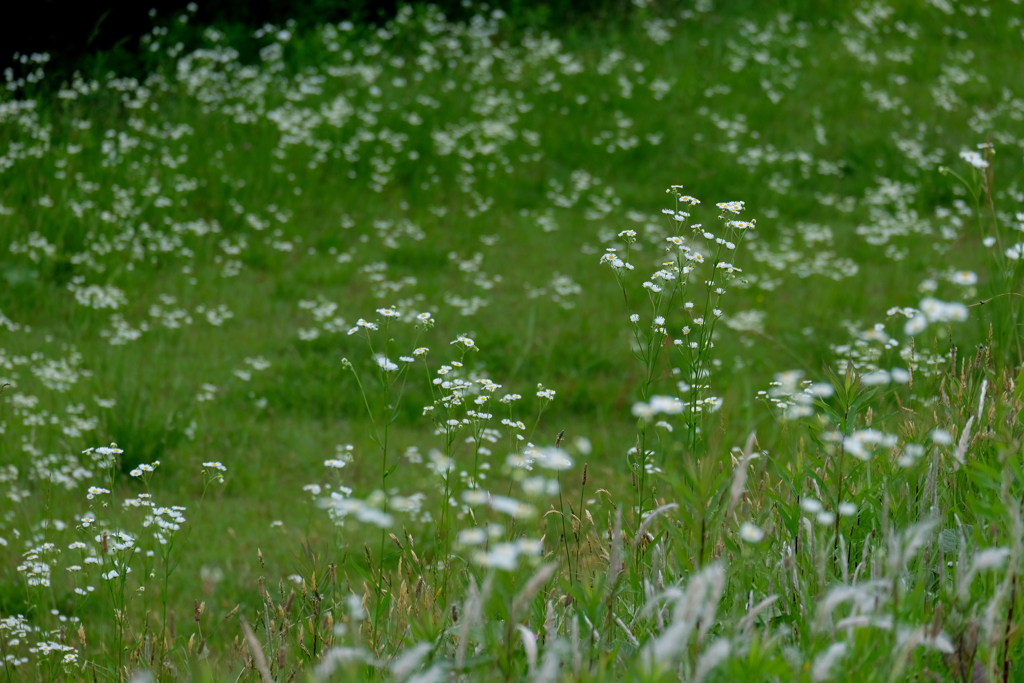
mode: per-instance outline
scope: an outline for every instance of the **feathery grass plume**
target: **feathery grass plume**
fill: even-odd
[[[464,664],[472,629],[485,623],[483,608],[491,592],[494,579],[494,572],[489,572],[485,579],[482,587],[478,589],[474,576],[470,578],[463,609],[463,613],[458,625],[455,665],[455,671],[462,671]]]
[[[521,624],[516,624],[515,628],[519,633],[523,643],[523,647],[526,654],[528,674],[530,678],[535,678],[538,655],[537,637],[530,629]]]
[[[522,619],[535,595],[547,584],[557,569],[557,563],[548,563],[541,566],[534,574],[515,597],[512,603],[510,617],[512,622],[517,623]]]
[[[707,675],[716,667],[728,659],[732,649],[730,641],[725,638],[719,638],[714,641],[705,651],[703,651],[697,661],[696,669],[692,679],[694,683],[702,683]]]
[[[848,649],[847,643],[843,642],[836,642],[829,646],[829,648],[815,659],[811,672],[811,679],[816,683],[820,683],[831,679],[833,675],[833,671],[836,665],[845,655]]]
[[[261,677],[262,683],[273,683],[273,679],[266,659],[264,655],[262,647],[248,623],[242,616],[240,622],[245,640],[257,670]]]
[[[903,530],[898,536],[891,536],[888,549],[888,567],[891,572],[890,576],[895,577],[900,575],[907,569],[907,565],[917,552],[929,539],[935,526],[935,520],[925,520],[912,525]]]
[[[759,615],[777,602],[780,596],[777,593],[764,599],[750,609],[740,620],[737,624],[736,630],[741,634],[748,635],[756,619]]]
[[[618,578],[623,570],[622,553],[622,517],[621,510],[616,508],[614,515],[614,524],[612,528],[608,555],[609,561],[604,587],[606,594],[613,594]]]
[[[614,622],[622,631],[628,641],[633,647],[638,648],[640,647],[640,643],[626,624],[622,621],[620,617],[615,617]]]
[[[390,661],[388,667],[392,674],[398,680],[403,680],[410,676],[423,662],[435,647],[431,643],[425,642],[419,642],[400,653]]]
[[[953,471],[956,471],[965,464],[965,456],[970,442],[971,430],[976,417],[972,415],[964,426],[956,448],[953,454],[954,460]],[[984,397],[983,392],[979,404],[979,416]]]
[[[743,456],[735,470],[734,475],[733,482],[730,488],[730,494],[728,507],[726,512],[727,516],[732,514],[740,500],[746,485],[748,468],[750,461],[754,455],[754,446],[756,442],[756,432],[750,432],[743,450]]]
[[[645,537],[648,529],[659,516],[679,507],[678,503],[668,503],[650,511],[638,529],[636,535],[633,540],[632,545],[635,551],[641,539]]]
[[[336,646],[327,650],[312,671],[314,680],[321,681],[329,680],[338,668],[353,664],[366,665],[379,668],[380,663],[372,654],[362,648],[345,646]],[[268,669],[264,681],[273,681]],[[261,667],[261,676],[263,671]]]
[[[687,647],[694,630],[698,630],[697,639],[698,645],[711,625],[725,586],[725,573],[721,564],[714,563],[707,566],[689,580],[685,590],[670,587],[668,596],[673,605],[671,622],[660,635],[648,641],[641,652],[641,660],[650,671],[664,671],[671,667]]]
[[[564,640],[556,639],[547,643],[542,654],[539,668],[536,672],[533,680],[537,683],[555,683],[558,679],[561,672],[562,664],[562,660],[568,647]]]

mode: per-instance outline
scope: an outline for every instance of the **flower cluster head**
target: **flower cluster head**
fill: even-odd
[[[449,344],[452,345],[460,344],[467,349],[474,348],[475,346],[475,341],[471,338],[464,335],[460,335],[454,340]]]
[[[556,390],[545,389],[541,383],[537,385],[538,390],[535,394],[540,398],[546,400],[553,400],[556,394]]]
[[[520,556],[539,556],[543,549],[543,545],[540,541],[529,539],[521,539],[514,542],[499,543],[491,547],[490,551],[480,551],[474,555],[473,560],[478,566],[498,569],[506,571],[513,571],[518,567]]]
[[[893,449],[897,446],[897,436],[885,433],[875,429],[867,429],[857,430],[848,436],[836,437],[841,438],[845,452],[849,453],[861,461],[866,461],[870,459],[877,448]]]
[[[349,444],[336,446],[336,457],[324,461],[323,466],[334,469],[341,469],[351,462],[353,458],[354,445]]]
[[[400,318],[400,313],[396,309],[392,308],[380,308],[375,311],[384,318]]]
[[[651,397],[650,402],[638,402],[634,404],[631,410],[632,414],[637,417],[648,420],[659,414],[666,414],[671,415],[680,414],[686,405],[679,399],[675,397],[655,395]]]
[[[966,286],[971,286],[977,284],[978,280],[977,274],[972,271],[962,270],[961,271],[957,271],[951,274],[950,281],[957,285]]]
[[[427,327],[431,327],[434,323],[431,313],[427,312],[423,312],[416,316],[416,324],[420,326]]]
[[[114,442],[108,447],[89,448],[83,451],[83,455],[88,455],[99,467],[104,468],[113,467],[116,458],[123,453],[123,450],[117,447]]]
[[[733,214],[738,214],[743,211],[745,204],[743,201],[731,201],[727,202],[716,203],[716,207],[723,211],[729,212]]]
[[[531,459],[536,465],[544,469],[556,471],[564,471],[572,468],[574,463],[572,457],[565,451],[560,448],[554,447],[529,447],[524,451],[524,455]]]
[[[968,309],[964,304],[957,302],[944,302],[932,297],[925,297],[920,304],[920,310],[904,325],[904,332],[911,336],[919,334],[932,322],[964,322],[968,316]]]
[[[681,203],[688,204],[692,206],[700,204],[700,201],[691,196],[685,195],[681,192],[684,186],[680,185],[673,185],[665,191],[666,193],[675,195],[676,199]]]
[[[756,223],[755,221],[749,221],[731,220],[726,223],[727,226],[736,229],[742,230],[751,229],[755,227]]]
[[[743,522],[740,527],[739,534],[742,540],[755,544],[763,540],[765,533],[760,527],[750,522]]]
[[[156,467],[160,465],[160,461],[158,460],[150,464],[141,464],[129,472],[130,476],[135,477],[141,477],[147,474],[154,472]]]
[[[377,323],[369,322],[361,318],[360,318],[353,327],[348,330],[348,334],[352,335],[360,331],[361,327],[371,331],[375,331],[379,329]],[[386,308],[381,310],[387,310]]]
[[[633,269],[632,265],[622,260],[618,254],[616,248],[607,248],[606,253],[602,255],[599,263],[602,264],[608,263],[612,268],[617,270],[620,269],[632,270]]]
[[[964,150],[960,152],[959,157],[976,169],[981,170],[987,169],[989,166],[989,162],[978,152],[971,150]]]
[[[501,388],[502,385],[496,384],[491,380],[487,378],[482,378],[475,381],[481,385],[482,389],[492,393]]]
[[[204,468],[209,469],[217,470],[222,472],[226,472],[227,468],[221,462],[217,461],[208,461],[202,463]]]
[[[690,217],[689,213],[682,211],[678,211],[670,209],[663,209],[662,213],[669,216],[673,220],[677,222],[682,223],[686,221]]]
[[[90,486],[87,491],[87,499],[92,499],[98,495],[109,494],[111,490],[102,487]]]

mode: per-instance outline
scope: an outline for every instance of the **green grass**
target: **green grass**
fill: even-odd
[[[167,46],[200,34],[177,23],[143,42],[153,71],[143,88],[103,75],[73,98],[47,82],[7,90],[0,103],[0,381],[3,391],[0,485],[0,617],[23,616],[38,632],[17,637],[15,620],[0,628],[0,652],[9,680],[113,679],[147,668],[160,680],[260,678],[258,649],[276,681],[308,678],[329,650],[336,680],[458,676],[480,679],[811,681],[855,671],[866,680],[984,680],[963,673],[976,663],[992,681],[1021,678],[1021,520],[1019,271],[1004,252],[1016,243],[1024,204],[1019,68],[1023,37],[1013,1],[962,5],[791,2],[637,8],[629,17],[537,32],[494,19],[452,25],[421,7],[400,14],[383,37],[368,26],[255,39],[281,48],[281,59],[235,58],[209,33],[201,50],[167,55]],[[665,238],[678,234],[715,261],[703,239],[660,213],[676,205],[666,186],[701,199],[690,220],[740,244],[739,231],[721,226],[716,202],[743,200],[756,227],[727,259],[743,271],[729,283],[713,338],[701,337],[692,365],[673,343],[704,305],[706,269],[671,299],[649,302],[642,284],[665,261]],[[498,429],[489,457],[423,414],[441,395],[431,380],[441,364],[462,359],[464,378],[502,384],[468,430]],[[516,391],[525,440],[550,448],[564,431],[567,471],[510,469],[504,456],[519,451],[499,397]],[[98,552],[104,528],[137,535],[129,580],[104,580],[67,545],[79,539]],[[512,571],[486,567],[457,533],[501,523],[491,542],[540,540]],[[157,504],[188,508],[166,559],[139,510],[119,505],[147,489]],[[913,338],[894,307],[926,308],[925,296],[969,306],[966,321],[934,322]],[[368,517],[336,526],[304,485],[347,486]],[[636,419],[638,404],[665,396],[722,398],[719,410]],[[461,494],[474,488],[530,500],[536,514],[517,517],[464,505]],[[625,229],[639,232],[622,285],[600,258]],[[780,372],[834,387],[814,401],[779,392]],[[114,286],[125,296],[116,309],[82,305],[73,289]],[[30,586],[25,553],[47,542],[60,550],[35,552],[52,570],[51,587]],[[425,345],[427,358],[396,374],[380,373],[372,355],[385,349],[391,361]],[[989,140],[995,144],[992,173],[982,176],[957,155]],[[115,441],[124,452],[111,468],[97,467],[81,450]],[[433,315],[429,327],[380,318],[381,307]],[[44,640],[75,647],[76,663],[26,649]],[[449,485],[428,466],[433,448],[456,461]],[[92,473],[66,486],[54,481],[70,456]],[[868,386],[874,371],[911,369],[913,381]],[[677,388],[699,366],[712,371],[703,394]],[[341,444],[353,444],[353,461],[339,471],[323,467]],[[862,460],[848,450],[883,433],[892,437]],[[762,311],[762,329],[740,329],[732,315]],[[397,496],[425,495],[419,513],[396,511]],[[139,337],[112,345],[116,313]],[[360,317],[383,325],[369,336],[345,334]],[[403,652],[421,654],[405,674],[386,666]],[[672,596],[675,584],[707,613],[697,617]],[[381,490],[395,519],[385,533],[372,522],[384,509]],[[161,461],[145,487],[129,471]],[[319,319],[304,301],[337,304]],[[449,343],[462,334],[476,342],[465,354]],[[233,314],[213,325],[206,314],[222,305]],[[655,315],[666,316],[666,334],[648,332]],[[214,481],[208,460],[225,464],[224,482]],[[537,383],[558,392],[550,403],[537,399]],[[246,644],[242,617],[256,630],[257,645]],[[975,285],[952,281],[960,270],[977,274]],[[979,560],[992,566],[959,586]],[[114,489],[87,500],[89,485]],[[768,533],[755,543],[745,522]]]

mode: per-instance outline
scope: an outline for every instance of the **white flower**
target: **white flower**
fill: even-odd
[[[742,540],[751,543],[759,543],[764,537],[765,533],[760,527],[750,522],[743,522],[740,528],[739,533]]]
[[[573,461],[570,455],[565,451],[559,448],[550,447],[530,449],[527,453],[528,456],[534,459],[537,465],[545,469],[560,471],[569,469],[573,467]]]
[[[473,558],[475,563],[480,566],[499,569],[507,571],[512,571],[516,569],[518,565],[518,560],[521,550],[518,544],[510,543],[501,543],[494,546],[490,552],[479,552]]]
[[[803,511],[809,514],[815,515],[819,513],[823,510],[822,504],[816,499],[808,497],[801,499],[800,506]]]
[[[919,334],[921,332],[927,327],[928,323],[927,318],[921,314],[917,314],[904,325],[904,330],[905,334],[912,336]]]
[[[978,281],[978,275],[972,271],[961,270],[953,273],[950,279],[953,283],[965,286],[970,286],[976,284]]]
[[[838,511],[840,515],[845,516],[852,516],[856,514],[858,509],[856,503],[847,502],[843,502],[838,507]]]
[[[457,534],[457,542],[462,545],[479,545],[487,541],[487,533],[482,529],[476,527],[463,529]]]
[[[980,153],[970,150],[965,150],[960,152],[960,158],[967,162],[976,169],[983,170],[989,167],[989,164]]]

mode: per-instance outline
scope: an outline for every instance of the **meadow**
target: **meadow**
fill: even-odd
[[[190,9],[146,34],[131,74],[110,70],[102,58],[63,83],[51,82],[45,52],[21,56],[0,96],[0,681],[690,681],[1024,681],[1024,494],[1021,258],[1024,251],[1024,10],[1018,0],[634,3],[627,13],[564,26],[524,25],[481,3],[456,21],[429,5],[403,6],[388,24],[267,25],[257,30],[192,26]]]

